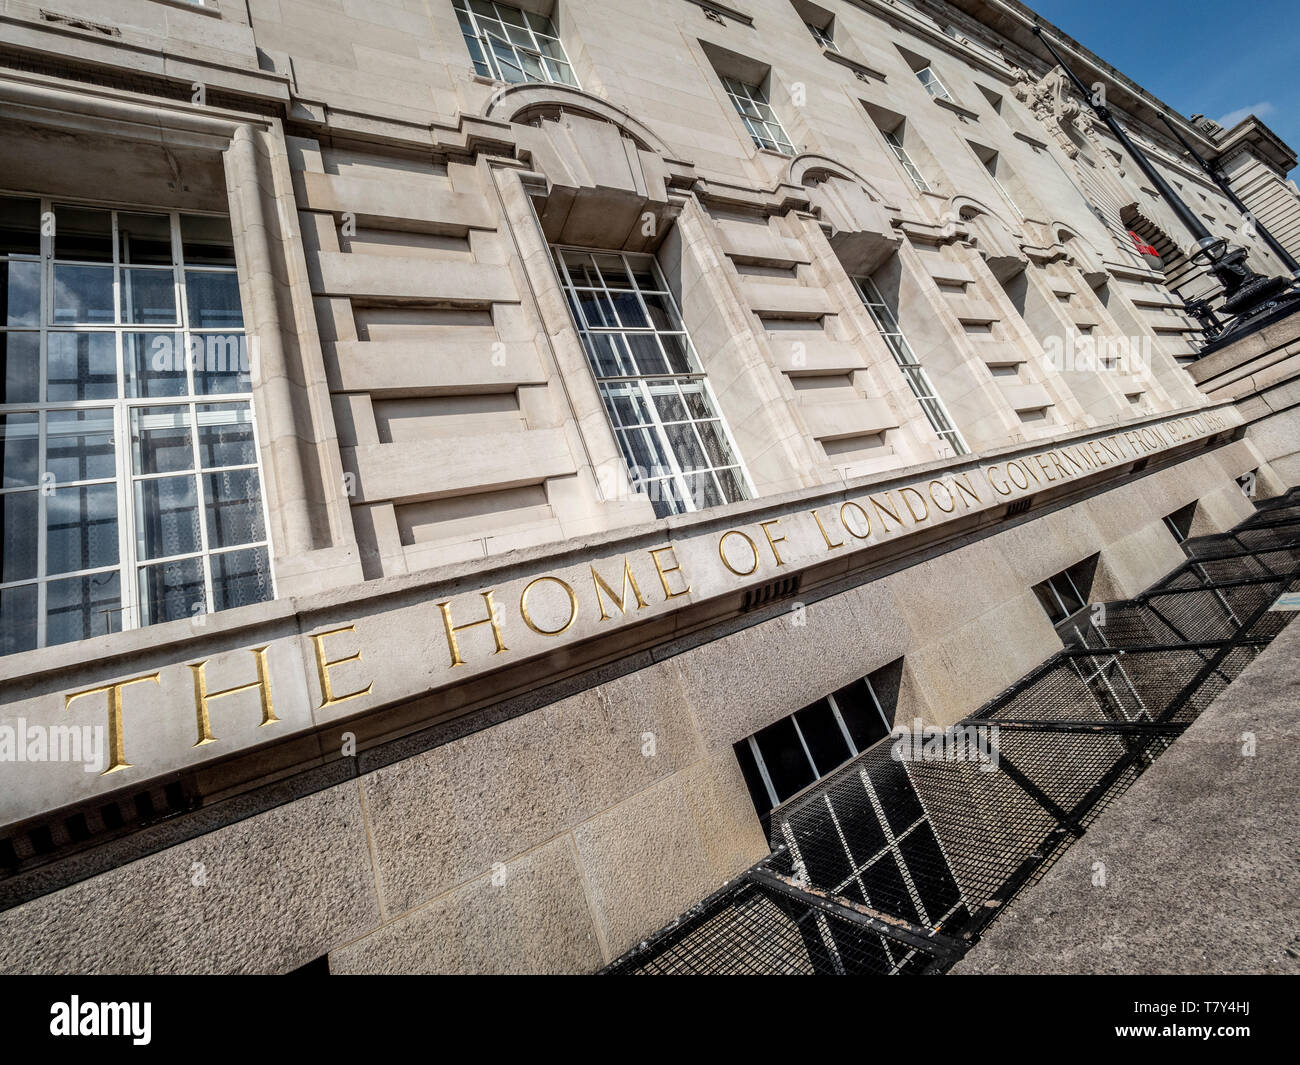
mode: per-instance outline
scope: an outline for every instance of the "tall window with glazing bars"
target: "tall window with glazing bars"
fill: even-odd
[[[924,368],[913,352],[895,317],[875,283],[868,277],[854,277],[854,283],[877,328],[888,345],[894,358],[936,434],[951,447],[956,455],[969,454],[969,449],[960,432],[956,427]]]
[[[0,196],[0,642],[0,654],[18,652],[265,600],[273,595],[266,520],[252,408],[250,367],[229,222],[222,216],[147,209],[118,209],[23,196]]]
[[[731,77],[722,77],[721,81],[737,112],[740,116],[756,147],[773,151],[789,156],[796,154],[794,148],[779,119],[771,106],[765,89],[760,85],[750,85]]]
[[[554,256],[566,295],[608,415],[637,490],[648,495],[658,517],[751,498],[752,486],[662,273],[652,256],[556,248]]]
[[[552,19],[510,5],[483,0],[453,0],[461,30],[478,74],[511,83],[530,82],[555,82],[575,86],[579,86]]]

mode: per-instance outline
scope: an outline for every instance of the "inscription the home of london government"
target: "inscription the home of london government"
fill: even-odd
[[[431,597],[434,657],[425,678],[425,693],[499,666],[681,606],[690,594],[704,599],[813,564],[834,553],[862,548],[970,511],[983,509],[1230,429],[1240,421],[1234,410],[1222,410],[1180,417],[1042,451],[806,509],[693,538],[687,529],[674,542],[445,598]],[[107,727],[107,765],[100,777],[131,769],[132,732],[142,724],[137,716],[126,729],[122,710],[149,689],[164,698],[147,702],[172,709],[193,702],[189,762],[208,760],[240,747],[275,739],[423,692],[386,688],[385,663],[374,661],[377,649],[402,653],[379,640],[363,655],[364,627],[374,616],[220,655],[246,655],[248,682],[214,691],[204,661],[173,665],[126,679],[40,697],[26,704],[42,703],[40,716],[68,720],[63,711],[99,709],[93,715]],[[308,676],[309,716],[299,708],[277,717],[273,658],[290,640],[299,642]],[[222,746],[221,723],[243,735]],[[147,743],[151,762],[159,753],[157,743]],[[213,711],[220,707],[224,721],[214,724]],[[145,772],[163,769],[167,762],[160,761]],[[174,718],[167,733],[177,736]]]

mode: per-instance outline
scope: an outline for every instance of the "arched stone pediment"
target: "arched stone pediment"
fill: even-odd
[[[695,182],[692,165],[673,159],[666,143],[645,124],[627,112],[578,89],[558,84],[528,83],[507,87],[494,94],[484,111],[484,117],[512,123],[520,155],[547,180],[529,187],[545,235],[550,242],[630,250],[653,250],[663,238],[680,208],[681,192]]]
[[[792,159],[787,168],[787,176],[790,183],[810,187],[829,178],[838,178],[855,183],[864,189],[872,201],[884,204],[884,199],[874,186],[854,170],[846,165],[830,157],[816,153],[803,153]]]
[[[1027,259],[1020,249],[1013,231],[1001,214],[980,201],[968,196],[958,195],[949,200],[949,220],[965,224],[971,233],[973,245],[985,259],[993,273],[1001,279],[1013,276],[1026,266]]]
[[[1105,280],[1108,274],[1102,264],[1102,258],[1091,244],[1071,227],[1060,221],[1053,221],[1050,228],[1054,239],[1063,249],[1069,261],[1079,269],[1088,283],[1095,286]]]
[[[562,114],[582,115],[617,127],[622,134],[632,140],[639,149],[670,158],[672,154],[667,144],[648,126],[623,109],[577,88],[555,83],[536,83],[530,82],[505,87],[491,96],[482,117],[515,123],[528,124],[540,118],[555,118]]]
[[[831,244],[846,269],[853,273],[870,273],[897,248],[901,238],[891,224],[892,209],[886,205],[877,190],[854,170],[829,157],[807,152],[791,160],[787,170],[789,182],[807,188],[810,202],[824,222],[831,227]]]

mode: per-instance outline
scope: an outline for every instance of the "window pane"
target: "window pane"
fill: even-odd
[[[602,292],[584,291],[580,290],[576,294],[579,305],[588,326],[594,328],[603,328],[612,327],[617,324],[608,297]]]
[[[182,334],[170,333],[128,333],[123,335],[124,377],[127,396],[133,398],[180,396],[186,394],[189,388],[186,371]]]
[[[696,423],[695,427],[701,437],[707,456],[709,464],[715,467],[723,467],[737,464],[737,460],[725,438],[720,422],[714,421]]]
[[[671,383],[656,383],[650,385],[650,392],[661,421],[668,422],[675,422],[687,420],[686,408],[678,392],[676,385]]]
[[[663,449],[656,431],[651,428],[626,430],[627,443],[632,455],[632,466],[640,468],[642,477],[650,477],[661,476],[671,469],[666,454]]]
[[[119,261],[125,264],[157,264],[170,266],[173,262],[170,220],[167,215],[142,214],[118,212]]]
[[[590,288],[597,287],[601,284],[599,276],[592,263],[592,258],[588,253],[575,251],[566,251],[561,254],[573,286]]]
[[[0,654],[7,655],[35,648],[37,643],[37,590],[35,584],[0,590]]]
[[[200,460],[204,468],[254,464],[257,460],[250,406],[246,404],[198,405],[198,410]]]
[[[588,333],[583,331],[582,338],[597,377],[609,377],[626,376],[631,372],[630,365],[621,337],[616,335]]]
[[[608,404],[616,424],[624,426],[637,426],[649,424],[652,420],[640,383],[629,383],[621,385],[606,385],[604,389]]]
[[[609,255],[598,255],[594,257],[606,287],[613,289],[632,289],[632,283],[621,256]]]
[[[737,502],[748,498],[749,494],[743,477],[739,469],[716,470],[716,475],[725,496],[727,502]]]
[[[55,264],[52,299],[54,324],[110,324],[114,321],[113,270],[112,266],[72,266]]]
[[[136,483],[136,518],[139,556],[146,559],[170,557],[198,551],[201,545],[198,506],[194,479],[191,475],[147,480]]]
[[[245,336],[241,333],[192,335],[189,344],[190,360],[194,369],[195,391],[200,394],[214,395],[247,392],[251,391],[251,381],[249,351]]]
[[[1066,575],[1062,574],[1049,579],[1049,581],[1065,605],[1067,614],[1071,614],[1083,608],[1084,602],[1076,595],[1073,583]]]
[[[46,471],[53,474],[56,485],[77,481],[115,478],[116,466],[113,436],[114,426],[112,409],[101,408],[84,410],[54,411],[46,415]]]
[[[80,640],[121,630],[121,610],[120,573],[114,570],[99,574],[50,582],[46,591],[46,610],[47,614],[46,645],[51,646]]]
[[[38,414],[0,415],[0,487],[9,488],[35,485],[37,481],[38,459]]]
[[[613,304],[618,317],[618,324],[625,328],[649,328],[650,323],[638,298],[633,292],[616,292],[613,297]]]
[[[138,474],[166,473],[193,469],[192,439],[188,408],[184,407],[151,407],[131,410],[134,471]]]
[[[260,492],[260,478],[255,468],[208,474],[204,475],[205,503],[209,547],[215,549],[265,540],[265,532]]]
[[[684,479],[696,510],[719,505],[725,502],[717,486],[712,473],[708,472],[686,474]]]
[[[127,269],[122,271],[122,321],[132,324],[176,324],[177,318],[174,278],[172,270],[152,269]]]
[[[568,64],[548,59],[546,65],[554,81],[577,87],[578,83],[572,69]]]
[[[32,402],[38,399],[39,379],[39,333],[0,333],[0,403]]]
[[[212,556],[212,584],[215,609],[220,610],[267,601],[272,598],[269,561],[265,547],[224,553]]]
[[[37,560],[38,497],[35,491],[0,493],[0,581],[9,582],[34,578],[37,574]]]
[[[119,558],[117,507],[117,490],[113,483],[81,488],[58,488],[46,497],[46,572],[51,574],[91,569],[115,565]]]
[[[803,749],[791,718],[785,718],[769,726],[756,734],[755,738],[768,773],[780,801],[784,801],[816,779],[816,775]]]
[[[0,254],[26,254],[37,255],[40,251],[40,200],[34,198],[0,197]]]
[[[236,265],[229,219],[225,217],[181,214],[180,219],[183,258],[187,265],[218,265],[232,267]]]
[[[710,465],[695,436],[692,426],[688,422],[664,425],[664,432],[668,439],[678,466],[684,471],[691,471],[705,469]]]
[[[143,625],[194,617],[206,612],[206,602],[202,558],[194,558],[141,568],[139,575],[139,594]]]
[[[794,716],[815,764],[819,775],[824,775],[847,760],[851,754],[844,736],[826,698],[797,712]]]
[[[635,361],[635,373],[644,376],[662,375],[669,372],[669,366],[654,334],[625,334],[625,339]]]
[[[687,373],[698,372],[700,368],[697,362],[693,357],[689,342],[685,334],[675,333],[664,333],[659,335],[659,339],[667,356],[669,371],[676,373]]]
[[[113,333],[88,333],[50,332],[47,339],[47,399],[51,402],[61,402],[116,398],[118,392],[116,342]]]
[[[1050,620],[1055,624],[1063,620],[1068,615],[1061,607],[1046,581],[1039,585],[1034,586],[1033,590]]]
[[[55,216],[55,259],[111,263],[113,259],[112,236],[112,215],[110,211],[97,208],[56,205],[54,210]]]
[[[866,680],[860,679],[834,692],[834,697],[846,726],[858,751],[864,751],[889,733],[884,720],[877,709]]]
[[[34,261],[0,261],[0,319],[7,327],[37,327],[40,323],[40,288],[41,264]]]
[[[671,331],[679,331],[683,328],[672,304],[671,298],[665,293],[646,293],[644,297],[652,325],[656,330]]]
[[[197,329],[240,329],[244,324],[239,296],[237,275],[232,272],[214,272],[186,271],[186,284],[189,327]]]

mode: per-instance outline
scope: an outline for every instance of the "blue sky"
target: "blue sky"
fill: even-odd
[[[1300,52],[1300,2],[1296,0],[1231,0],[1211,3],[1206,0],[1024,0],[1033,9],[1186,117],[1198,112],[1230,126],[1252,112],[1295,150],[1300,151],[1300,83],[1296,63]]]

